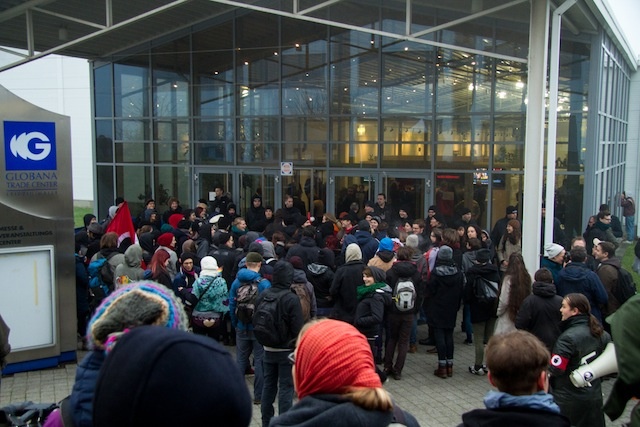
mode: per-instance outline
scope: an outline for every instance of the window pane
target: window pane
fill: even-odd
[[[378,141],[378,124],[377,120],[374,120],[359,118],[352,119],[333,119],[331,123],[331,141]]]
[[[456,212],[463,207],[470,208],[472,215],[472,219],[482,226],[486,224],[487,197],[488,191],[488,182],[476,173],[437,173],[436,178],[435,203],[438,210],[445,218],[445,220],[449,226],[453,225]]]
[[[146,56],[142,55],[136,59],[131,59],[124,63],[118,63],[114,64],[115,117],[144,117],[149,115],[148,94],[148,78],[149,70]]]
[[[115,146],[116,162],[119,163],[147,163],[151,162],[150,153],[150,143],[140,142],[130,142],[122,143],[116,142]]]
[[[472,142],[487,142],[491,141],[491,124],[488,116],[439,116],[436,120],[436,140],[439,141],[463,143]]]
[[[194,156],[194,160],[195,164],[204,165],[222,165],[227,164],[231,165],[234,164],[234,143],[195,143],[194,146],[195,151]]]
[[[153,111],[155,117],[162,117],[189,116],[189,103],[190,48],[189,37],[172,41],[152,50],[153,82]]]
[[[487,112],[491,110],[492,90],[493,60],[482,56],[475,56],[456,51],[442,50],[438,54],[436,68],[438,75],[438,82],[436,91],[437,97],[437,111],[446,113],[451,112],[459,113],[478,112]]]
[[[149,120],[115,120],[115,141],[133,141],[150,140],[149,129]]]
[[[233,30],[233,22],[225,22],[193,34],[192,39],[193,51],[192,55],[194,80],[193,91],[194,100],[193,105],[195,116],[230,116],[235,114],[234,95]]]
[[[141,211],[145,200],[149,198],[155,198],[158,207],[162,204],[158,202],[158,198],[153,193],[151,183],[151,168],[146,166],[116,166],[116,176],[117,188],[116,192],[118,196],[122,196],[132,205],[131,212],[134,216]]]
[[[110,165],[106,166],[102,166],[98,165],[96,168],[96,178],[98,199],[97,214],[98,218],[105,218],[108,213],[108,208],[113,205],[115,198],[114,185],[113,166]],[[133,199],[127,199],[128,201]]]
[[[489,162],[489,145],[485,144],[461,143],[456,144],[437,144],[436,149],[435,167],[446,169],[465,169],[488,168]]]
[[[299,165],[308,165],[325,166],[327,157],[327,147],[325,143],[295,143],[291,142],[289,143],[283,144],[283,161],[292,161],[294,164],[294,168]]]
[[[156,167],[154,171],[155,192],[156,206],[157,210],[161,213],[168,209],[167,202],[170,197],[174,197],[178,198],[183,208],[185,208],[193,206],[190,195],[191,181],[191,172],[189,167]]]
[[[377,165],[378,151],[378,144],[356,143],[339,143],[331,143],[331,149],[330,166],[373,167]]]
[[[386,168],[419,168],[430,169],[430,152],[431,146],[427,144],[397,143],[384,143],[381,162],[381,167]]]
[[[286,141],[326,141],[328,138],[328,120],[320,118],[318,119],[311,118],[302,117],[298,118],[284,118],[284,132],[283,139]]]
[[[233,121],[231,118],[224,120],[212,120],[196,119],[194,122],[195,132],[195,139],[201,141],[231,141],[235,140]]]
[[[112,120],[96,120],[95,125],[95,132],[97,136],[96,141],[96,162],[113,162],[113,138]]]
[[[107,65],[94,69],[94,81],[95,113],[96,117],[111,117],[113,113],[112,111],[113,97],[113,87],[111,65]]]
[[[526,89],[527,70],[525,64],[518,63],[511,61],[497,60],[495,82],[496,87],[495,92],[495,110],[501,112],[519,112],[526,109],[527,87]]]
[[[179,143],[169,142],[157,142],[153,144],[155,164],[156,163],[188,164],[190,160],[190,154],[192,143],[188,141],[178,142]]]
[[[279,122],[277,118],[247,118],[238,120],[238,140],[245,141],[277,141],[280,139],[279,134]]]
[[[238,143],[238,164],[250,164],[261,163],[264,165],[268,165],[272,166],[279,165],[279,143]]]
[[[494,151],[494,156],[493,165],[494,169],[505,170],[521,170],[524,166],[524,144],[496,144],[493,149]]]

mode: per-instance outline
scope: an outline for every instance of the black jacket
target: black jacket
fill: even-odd
[[[451,329],[455,328],[457,313],[459,309],[464,287],[465,277],[458,267],[449,263],[441,264],[436,260],[436,265],[427,284],[426,296],[427,302],[427,310],[429,323],[432,327]]]
[[[372,338],[379,334],[381,326],[383,322],[385,313],[385,308],[392,305],[391,289],[388,285],[368,294],[359,301],[356,310],[354,324],[359,331],[368,338]]]
[[[412,281],[416,290],[417,296],[415,307],[412,311],[401,311],[396,308],[395,304],[392,304],[390,313],[395,314],[409,314],[418,312],[420,308],[420,304],[417,303],[423,300],[424,296],[424,288],[422,284],[420,272],[419,272],[415,263],[411,261],[404,260],[400,261],[396,261],[386,273],[386,283],[390,286],[393,291],[395,291],[395,286],[400,278],[411,278]]]
[[[484,322],[491,318],[496,316],[497,304],[497,298],[495,303],[491,303],[479,302],[474,295],[474,282],[477,276],[481,276],[489,280],[501,284],[498,269],[494,264],[488,263],[483,265],[477,264],[470,268],[466,273],[466,283],[464,291],[464,300],[470,307],[471,323],[477,323]]]
[[[477,409],[466,413],[462,415],[463,423],[458,427],[499,427],[508,426],[531,427],[568,427],[571,425],[568,419],[562,415],[548,411],[521,407],[506,407],[495,409]]]
[[[562,304],[562,297],[557,295],[555,285],[551,283],[539,282],[534,282],[532,286],[532,294],[526,297],[521,306],[516,317],[515,322],[516,328],[528,331],[540,339],[547,347],[551,351],[556,340],[560,334],[560,327],[561,317],[560,308]]]
[[[330,297],[330,290],[334,277],[334,273],[332,269],[325,265],[314,263],[308,265],[305,272],[308,280],[313,286],[317,304],[318,307],[323,308],[333,307],[333,302]]]
[[[340,320],[353,324],[357,303],[357,286],[363,282],[362,275],[365,265],[361,260],[354,260],[346,263],[337,269],[330,289],[330,293],[334,301],[334,308],[331,317]]]
[[[316,244],[316,242],[314,238],[303,236],[298,244],[296,244],[289,249],[286,256],[286,259],[289,260],[294,256],[299,256],[302,260],[305,267],[312,263],[317,262],[320,249]]]

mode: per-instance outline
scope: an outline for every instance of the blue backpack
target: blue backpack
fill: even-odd
[[[102,299],[109,295],[113,287],[113,274],[110,266],[108,262],[108,258],[103,257],[91,262],[88,267],[88,273],[90,278],[89,283],[90,290],[94,297],[94,304],[97,306]]]

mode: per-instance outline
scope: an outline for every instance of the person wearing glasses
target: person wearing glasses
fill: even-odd
[[[309,322],[304,326],[299,334],[295,351],[289,355],[289,360],[292,365],[294,384],[299,400],[289,411],[271,419],[270,427],[292,426],[371,427],[379,427],[392,425],[419,426],[417,420],[409,413],[401,409],[391,398],[390,394],[383,388],[379,377],[376,373],[373,356],[367,339],[353,326],[345,322],[331,319],[323,319]]]

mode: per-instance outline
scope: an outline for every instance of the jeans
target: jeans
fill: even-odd
[[[276,394],[278,394],[278,408],[279,414],[283,414],[292,407],[294,389],[293,384],[292,367],[287,357],[293,350],[275,352],[269,351],[264,352],[263,366],[264,374],[264,382],[261,405],[262,423],[262,427],[268,427],[270,422],[274,415],[274,410],[273,403],[275,402]]]
[[[635,235],[635,216],[625,216],[625,223],[626,235],[627,235],[626,239],[630,241],[634,241],[636,236]]]
[[[261,400],[264,381],[263,366],[264,350],[261,344],[254,337],[253,331],[241,330],[237,329],[236,332],[236,360],[242,374],[244,374],[249,364],[249,356],[253,351],[254,359],[254,368],[255,372],[254,383],[254,400]]]
[[[439,364],[443,365],[447,362],[452,365],[454,352],[453,333],[453,328],[434,328],[434,336],[436,347],[438,354],[438,360]]]
[[[463,307],[463,330],[466,334],[466,338],[468,342],[471,342],[473,338],[473,329],[471,321],[470,309],[470,305],[466,304]]]
[[[389,317],[389,334],[387,338],[384,360],[384,369],[390,371],[400,374],[403,368],[409,348],[409,338],[414,318],[414,314],[391,314]],[[393,362],[393,357],[397,345],[398,352],[395,364]]]
[[[417,344],[417,332],[418,318],[418,314],[415,314],[414,317],[410,335],[410,339],[409,341],[410,345],[414,345]]]
[[[475,342],[475,365],[479,366],[483,365],[484,355],[484,347],[493,334],[495,328],[496,318],[491,316],[486,322],[473,323],[473,330]]]

